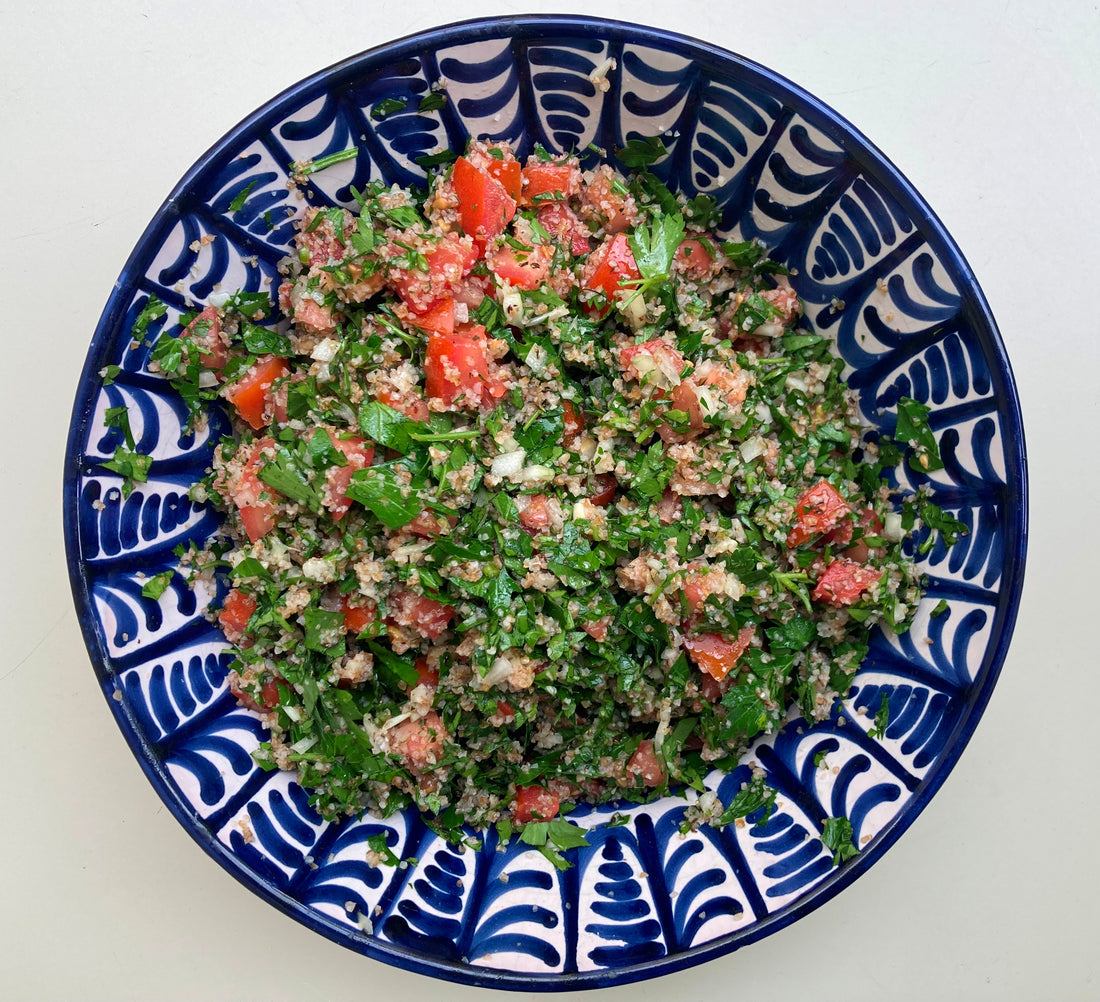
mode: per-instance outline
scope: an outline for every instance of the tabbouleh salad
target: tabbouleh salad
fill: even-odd
[[[525,829],[546,843],[547,823],[579,801],[648,801],[677,786],[699,790],[709,770],[734,768],[749,743],[795,715],[819,722],[848,691],[875,624],[902,632],[921,598],[920,580],[902,542],[920,520],[950,541],[962,528],[919,494],[900,497],[881,475],[906,459],[924,471],[942,466],[921,404],[902,398],[895,438],[866,435],[831,341],[801,325],[801,305],[783,270],[757,242],[727,242],[714,234],[719,216],[713,199],[676,197],[646,167],[662,146],[650,139],[618,151],[631,177],[538,150],[522,165],[507,145],[473,141],[419,192],[373,183],[354,193],[358,209],[307,208],[274,307],[267,296],[240,293],[184,318],[185,327],[158,338],[151,363],[173,381],[198,419],[215,397],[228,403],[236,433],[218,444],[209,476],[191,492],[226,513],[222,534],[205,550],[180,554],[189,574],[224,573],[232,585],[216,615],[235,651],[230,686],[240,703],[260,713],[271,735],[254,756],[264,768],[294,770],[324,818],[418,807],[436,830],[451,836],[463,825]],[[758,777],[729,805],[704,795],[688,811],[685,824],[725,824],[775,802]],[[143,480],[141,464],[120,448],[111,467]],[[557,821],[550,838],[561,849],[578,843]],[[152,299],[139,319],[140,333],[163,305]],[[319,164],[296,165],[300,184]]]

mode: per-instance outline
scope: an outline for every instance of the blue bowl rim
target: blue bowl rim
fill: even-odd
[[[892,161],[843,116],[786,77],[742,55],[685,34],[619,20],[583,15],[534,14],[473,18],[406,35],[344,59],[293,84],[240,121],[202,155],[177,184],[154,215],[120,272],[91,340],[74,401],[67,442],[62,487],[66,558],[78,619],[91,660],[117,724],[154,789],[187,832],[220,865],[261,898],[313,930],[346,947],[402,969],[455,982],[490,988],[544,992],[614,986],[673,973],[731,952],[783,928],[827,902],[875,863],[916,819],[946,779],[975,731],[1003,665],[1016,621],[1024,579],[1028,530],[1028,477],[1022,416],[1011,366],[991,310],[966,259],[940,220]],[[587,33],[675,50],[703,63],[734,64],[778,93],[804,117],[836,142],[904,208],[936,250],[940,261],[957,284],[972,323],[987,343],[994,390],[1002,402],[1007,448],[1006,499],[1017,515],[1007,523],[1002,600],[982,669],[975,676],[970,702],[934,767],[902,811],[873,841],[874,851],[859,854],[809,891],[803,898],[737,932],[681,953],[617,969],[547,975],[499,971],[434,959],[402,947],[355,934],[268,885],[238,860],[201,822],[177,793],[125,702],[113,698],[114,684],[83,571],[78,530],[78,489],[86,428],[94,403],[102,352],[117,331],[132,298],[137,266],[195,180],[226,149],[314,87],[426,49],[464,44],[506,33],[523,39]]]

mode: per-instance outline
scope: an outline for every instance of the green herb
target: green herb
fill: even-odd
[[[423,508],[412,482],[405,483],[399,475],[402,471],[408,473],[408,464],[402,461],[394,461],[356,471],[346,491],[347,496],[361,503],[387,527],[393,529],[401,528],[418,515]]]
[[[915,452],[909,459],[909,466],[919,472],[931,472],[944,468],[935,436],[928,423],[930,408],[911,398],[901,397],[897,405],[897,425],[895,435],[896,442],[909,444]]]
[[[98,464],[106,469],[119,474],[123,479],[121,490],[123,498],[128,498],[132,492],[135,482],[146,482],[149,470],[153,460],[151,456],[141,454],[122,446],[116,448],[112,459]]]
[[[233,212],[239,212],[244,206],[248,196],[259,184],[259,180],[253,180],[237,194],[228,207],[228,211]]]
[[[625,146],[617,151],[617,156],[621,163],[630,168],[640,168],[648,166],[667,154],[668,151],[663,142],[658,136],[643,138],[635,138],[628,141]]]
[[[418,113],[423,113],[440,109],[444,107],[446,103],[444,95],[440,92],[432,92],[424,96],[419,103],[418,108]]]
[[[317,159],[313,161],[304,163],[294,163],[290,165],[291,173],[302,175],[309,175],[323,170],[336,164],[353,159],[358,155],[358,147],[353,147]]]
[[[558,852],[589,845],[583,829],[569,821],[562,819],[555,819],[550,821],[530,822],[525,825],[519,836],[521,842],[538,848],[547,859],[559,870],[568,869],[571,864]]]
[[[165,571],[146,580],[142,587],[142,597],[158,600],[168,588],[174,577],[175,571]]]
[[[881,697],[880,706],[874,718],[874,723],[872,727],[868,729],[868,736],[874,738],[880,738],[885,737],[890,715],[889,706],[889,696],[884,692]]]
[[[938,618],[949,610],[949,602],[945,599],[940,599],[934,608],[930,611],[930,618]]]
[[[380,120],[385,118],[390,115],[398,112],[404,110],[408,102],[408,98],[388,98],[379,102],[373,106],[370,113],[372,118]]]
[[[833,852],[832,860],[834,867],[858,854],[860,850],[853,844],[853,829],[849,820],[843,816],[824,819],[821,840],[827,849]]]
[[[303,460],[300,454],[284,447],[278,447],[274,458],[261,467],[258,473],[259,479],[283,496],[306,506],[314,511],[320,511],[322,502],[320,493],[313,483],[307,472],[309,464]]]
[[[774,810],[778,791],[767,786],[762,777],[754,776],[734,797],[715,823],[721,827],[762,810],[763,814],[755,820],[758,825],[766,824]]]
[[[143,340],[148,326],[151,322],[164,316],[167,312],[167,307],[155,294],[151,294],[146,301],[138,315],[132,327],[131,336],[136,343]]]
[[[274,329],[264,328],[248,322],[241,322],[240,334],[243,345],[249,353],[256,355],[276,355],[282,357],[292,357],[295,353],[289,338]]]

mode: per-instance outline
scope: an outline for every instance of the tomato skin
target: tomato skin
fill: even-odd
[[[392,269],[387,276],[387,283],[414,314],[423,315],[428,313],[444,300],[456,298],[470,271],[479,258],[479,251],[470,237],[460,237],[455,234],[448,234],[430,251],[426,253],[427,270]]]
[[[418,773],[428,769],[437,761],[443,750],[446,734],[441,719],[433,709],[421,718],[410,718],[389,730],[389,740],[392,751],[403,759],[411,772]]]
[[[226,364],[228,357],[227,348],[221,337],[221,325],[217,310],[214,306],[206,306],[187,326],[181,336],[194,344],[199,350],[199,361],[201,366],[211,370],[222,370]]]
[[[736,640],[731,640],[721,634],[707,633],[684,637],[683,646],[689,657],[701,670],[716,681],[722,681],[735,666],[743,653],[749,646],[755,631],[755,627],[745,627],[740,630]]]
[[[683,503],[681,497],[675,493],[669,488],[665,488],[660,499],[656,503],[655,508],[659,521],[665,525],[670,525],[680,520],[683,515]]]
[[[458,522],[458,516],[439,516],[425,509],[402,528],[407,531],[422,538],[435,538],[446,535]]]
[[[667,779],[665,770],[655,751],[654,742],[650,739],[643,739],[628,762],[625,769],[628,779],[637,776],[641,778],[644,786],[653,787],[662,785]]]
[[[345,466],[333,466],[328,469],[322,501],[324,505],[331,513],[335,522],[341,520],[354,502],[346,493],[355,472],[370,466],[373,460],[374,448],[360,437],[350,437],[345,439],[332,437],[333,445],[342,452],[347,462]]]
[[[410,317],[408,322],[426,332],[447,335],[453,334],[455,325],[454,308],[454,299],[444,299],[437,303],[424,313],[413,313]]]
[[[263,356],[238,380],[231,386],[226,394],[226,399],[235,406],[241,418],[253,428],[259,430],[265,427],[265,414],[272,399],[271,384],[289,373],[289,369],[285,360],[276,356]]]
[[[242,523],[251,542],[255,542],[274,528],[278,509],[274,501],[261,496],[266,493],[277,497],[275,492],[259,479],[258,473],[263,464],[263,450],[276,446],[272,438],[264,438],[255,442],[234,489],[230,492],[232,500],[237,505]]]
[[[479,325],[449,336],[432,334],[429,338],[425,360],[425,389],[429,398],[439,399],[447,406],[457,405],[468,408],[490,402],[491,398],[502,396],[505,390],[502,385],[490,382],[488,370],[487,340],[484,328]]]
[[[716,263],[715,258],[707,244],[698,239],[689,238],[682,241],[676,252],[674,260],[677,267],[689,277],[695,280],[700,281],[712,276]]]
[[[393,592],[388,603],[388,607],[390,614],[386,621],[405,627],[416,629],[421,635],[431,640],[435,640],[446,631],[455,612],[454,608],[431,599],[405,588],[398,588]]]
[[[603,293],[608,299],[613,300],[623,281],[632,281],[640,278],[640,273],[627,238],[624,234],[619,233],[607,239],[595,249],[586,261],[582,281],[585,288]],[[610,309],[609,305],[600,312],[601,317]]]
[[[796,502],[795,509],[796,522],[789,532],[786,540],[788,548],[798,546],[834,528],[843,517],[850,513],[851,509],[845,500],[831,484],[822,479],[802,494]]]
[[[483,251],[487,241],[501,234],[515,215],[516,203],[510,196],[504,185],[487,171],[478,169],[465,157],[459,157],[455,163],[452,175],[452,182],[458,201],[459,220],[464,232],[473,238]]]
[[[507,244],[488,253],[487,260],[492,271],[501,279],[518,288],[530,291],[538,288],[548,277],[553,256],[553,250],[548,245],[539,245],[529,248],[523,258],[519,257],[516,249]]]
[[[615,498],[618,482],[612,473],[595,474],[591,479],[593,492],[590,496],[590,502],[599,507],[608,507]]]
[[[506,723],[510,723],[514,720],[516,713],[514,708],[507,702],[503,700],[496,700],[497,712],[504,718]]]
[[[549,820],[557,815],[560,805],[560,798],[542,785],[517,786],[515,801],[513,807],[513,818],[520,823]]]
[[[880,579],[882,572],[861,565],[845,558],[837,558],[828,565],[816,584],[811,594],[813,600],[836,606],[851,605]]]
[[[252,597],[244,594],[236,589],[232,589],[227,595],[218,616],[219,623],[227,633],[243,634],[249,620],[256,609],[257,603]]]
[[[521,204],[527,206],[565,200],[571,196],[579,194],[581,187],[581,172],[578,166],[569,164],[553,162],[529,161],[522,171],[522,191]]]

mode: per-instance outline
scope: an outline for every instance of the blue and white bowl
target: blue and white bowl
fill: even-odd
[[[200,845],[232,874],[276,906],[339,943],[387,963],[457,981],[530,990],[593,987],[647,978],[713,958],[777,930],[841,890],[885,852],[929,801],[968,742],[994,686],[1012,632],[1024,569],[1027,494],[1021,419],[1009,365],[989,309],[968,265],[929,207],[881,153],[835,112],[785,79],[736,55],[669,32],[585,17],[535,16],[466,22],[412,36],[347,60],[287,90],[237,126],[190,169],[154,218],[125,265],[94,336],[72,413],[64,486],[65,531],[74,596],[92,661],[119,726],[161,797]],[[287,190],[288,164],[358,146],[359,156],[310,178],[312,202],[351,204],[349,186],[375,177],[405,185],[423,180],[416,158],[479,136],[509,140],[523,157],[539,142],[553,152],[598,147],[610,157],[629,139],[660,134],[670,153],[654,169],[674,190],[714,195],[731,238],[757,237],[790,269],[812,326],[835,337],[868,423],[892,431],[900,395],[927,402],[946,468],[927,477],[899,468],[900,480],[930,486],[934,499],[972,528],[950,552],[937,543],[921,560],[929,585],[912,631],[900,638],[878,634],[848,698],[817,727],[795,720],[751,750],[781,804],[767,822],[677,834],[686,801],[675,796],[631,811],[629,825],[607,828],[611,808],[581,808],[572,817],[593,830],[571,869],[558,873],[538,852],[514,843],[501,852],[491,831],[480,850],[456,851],[431,832],[415,812],[336,825],[322,822],[287,773],[263,773],[249,756],[263,736],[257,716],[237,706],[226,686],[227,644],[201,613],[213,595],[191,591],[178,576],[158,600],[142,597],[143,580],[175,566],[175,546],[208,539],[220,517],[186,496],[228,423],[217,410],[200,433],[184,436],[185,407],[148,367],[148,344],[130,349],[130,326],[151,293],[170,307],[148,330],[149,341],[220,290],[270,291],[302,205]],[[119,478],[98,465],[112,455],[122,433],[104,426],[104,409],[128,403],[138,451],[154,456],[148,481],[123,500]],[[849,817],[861,854],[837,867],[818,837],[824,817]],[[385,832],[397,855],[421,860],[414,869],[371,868],[365,861],[366,839]],[[708,782],[725,802],[748,775],[748,764]],[[442,109],[418,114],[417,103],[443,80],[448,100]],[[891,719],[883,739],[866,734],[884,695]],[[403,109],[378,120],[370,109],[391,98],[408,100]],[[106,388],[99,374],[109,364],[121,369]]]

